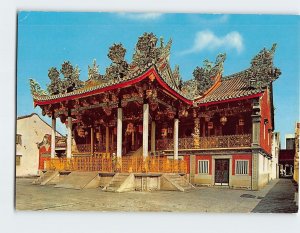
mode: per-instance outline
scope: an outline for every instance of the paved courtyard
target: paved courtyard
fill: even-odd
[[[56,188],[49,186],[31,185],[33,179],[23,178],[18,178],[16,181],[16,210],[32,210],[36,211],[49,210],[59,211],[60,210],[67,211],[71,210],[80,211],[139,211],[188,212],[236,212],[240,213],[257,212],[296,212],[297,208],[293,200],[294,196],[295,188],[291,180],[276,180],[269,183],[263,190],[257,191],[235,190],[226,188],[206,187],[199,187],[194,190],[185,193],[172,191],[113,193],[101,191],[101,189],[93,189],[79,190]]]

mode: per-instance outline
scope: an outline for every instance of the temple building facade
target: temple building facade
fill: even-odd
[[[276,47],[275,43],[271,49],[263,49],[254,56],[248,69],[228,76],[223,76],[223,72],[226,54],[219,54],[214,62],[205,60],[202,67],[195,67],[192,80],[182,81],[179,66],[171,67],[169,63],[172,41],[164,43],[163,39],[158,40],[154,33],[145,33],[138,38],[131,63],[125,60],[126,49],[120,44],[114,44],[109,48],[108,57],[112,62],[103,75],[99,73],[99,68],[95,60],[88,68],[88,78],[85,82],[79,79],[80,71],[78,67],[73,67],[69,61],[65,61],[60,69],[51,66],[48,73],[50,80],[47,90],[43,90],[37,82],[31,79],[30,84],[34,105],[40,107],[42,114],[52,118],[52,139],[55,134],[56,123],[58,119],[67,126],[66,154],[58,159],[55,150],[55,139],[51,141],[51,158],[44,169],[52,169],[146,174],[173,173],[184,174],[192,185],[225,186],[258,190],[270,181],[272,153],[271,149],[274,126],[274,115],[272,82],[279,77],[281,71],[272,64]]]

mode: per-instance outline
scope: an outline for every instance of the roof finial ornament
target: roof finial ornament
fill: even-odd
[[[71,61],[65,61],[62,65],[62,67],[60,71],[63,76],[64,76],[64,80],[62,81],[62,85],[61,92],[63,93],[67,92],[65,93],[71,92],[80,88],[83,86],[83,83],[80,79],[79,81],[80,70],[78,66],[77,66],[74,68],[70,62]]]
[[[219,54],[217,57],[215,62],[211,62],[207,59],[203,61],[203,67],[199,67],[197,66],[193,73],[194,78],[196,82],[197,87],[198,95],[200,95],[204,93],[210,88],[211,88],[216,81],[216,77],[218,74],[222,74],[223,70],[223,64],[226,58],[226,54],[225,53],[223,54]]]
[[[114,81],[118,80],[119,81],[128,74],[128,64],[125,60],[126,49],[125,49],[121,43],[117,44],[114,44],[109,48],[109,52],[107,56],[112,60],[112,62],[110,66],[106,69],[106,78]]]
[[[156,36],[152,33],[145,33],[141,36],[140,36],[136,45],[135,52],[133,56],[133,64],[138,66],[142,68],[144,66],[150,65],[154,63],[158,60],[160,52],[159,48],[156,47],[157,41],[158,40]]]
[[[31,94],[34,95],[47,95],[47,92],[42,89],[41,88],[39,84],[34,80],[30,78],[29,80],[30,82]]]
[[[276,48],[276,44],[275,42],[270,50],[269,50],[265,48],[263,49],[255,56],[254,57],[251,62],[251,66],[248,71],[247,73],[248,81],[250,87],[262,90],[269,86],[271,82],[272,82],[278,78],[281,73],[280,69],[279,69],[273,65],[273,61],[274,55]]]
[[[95,81],[99,79],[100,76],[99,71],[99,64],[98,66],[95,58],[93,61],[93,65],[90,67],[88,64],[88,80],[95,80]]]
[[[160,48],[163,48],[164,46],[164,39],[161,35],[160,40]]]
[[[50,84],[47,87],[47,89],[50,95],[55,95],[61,93],[62,87],[62,82],[59,76],[60,76],[60,74],[56,67],[51,67],[48,71],[48,76],[50,80]]]

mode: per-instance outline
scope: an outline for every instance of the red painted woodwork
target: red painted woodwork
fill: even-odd
[[[160,76],[155,69],[155,68],[152,67],[147,71],[140,76],[134,79],[124,82],[109,86],[98,89],[80,94],[62,97],[63,98],[58,98],[50,100],[41,100],[43,101],[34,100],[34,106],[38,106],[37,105],[41,106],[43,105],[56,103],[77,98],[80,98],[90,96],[101,93],[109,91],[114,89],[127,87],[139,82],[145,79],[151,75],[154,75],[158,83],[163,87],[171,94],[186,103],[190,105],[192,105],[192,101],[185,98],[179,94],[167,85]]]
[[[39,150],[39,170],[43,170],[44,168],[44,161],[48,160],[50,159],[51,147],[48,148],[48,151],[45,146],[42,146]],[[44,154],[50,155],[46,157],[43,157],[43,153]]]
[[[271,135],[268,131],[268,130],[273,128],[271,116],[271,107],[270,94],[268,90],[266,90],[260,100],[261,112],[260,134],[260,144],[261,146],[267,153],[271,154]],[[269,121],[268,122],[264,128],[265,120]],[[269,145],[268,142],[268,136],[269,138]],[[265,139],[264,137],[265,134]]]
[[[249,162],[249,170],[248,175],[251,176],[252,172],[252,158],[251,154],[240,154],[238,155],[233,155],[232,158],[232,175],[235,175],[235,172],[236,160],[248,160]]]
[[[225,100],[213,101],[215,102],[202,103],[198,104],[199,107],[212,105],[216,104],[227,103],[232,102],[239,101],[243,100],[256,98],[262,96],[262,93],[257,93],[259,94],[255,94],[247,96],[236,98],[229,99]]]
[[[199,167],[198,169],[199,160],[208,160],[209,162],[209,175],[212,175],[212,156],[210,155],[196,155],[195,168],[195,174],[198,174]]]
[[[44,144],[40,145],[39,150],[39,170],[43,170],[44,168],[44,161],[49,160],[50,160],[51,156],[50,157],[51,151],[51,145],[49,144],[51,141],[51,135],[46,135],[48,141],[47,144]]]
[[[186,160],[187,168],[187,174],[190,174],[190,156],[188,155],[184,155],[183,158],[185,162]]]

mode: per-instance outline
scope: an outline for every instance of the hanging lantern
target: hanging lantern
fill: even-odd
[[[113,129],[113,134],[116,135],[117,133],[117,128],[115,126]]]
[[[222,116],[220,119],[220,123],[223,125],[225,125],[227,121],[227,117],[226,116]]]
[[[205,122],[209,122],[210,120],[210,118],[207,114],[205,117]]]
[[[103,107],[103,111],[105,112],[107,116],[110,116],[112,112],[112,108],[107,106],[108,107]]]
[[[167,128],[162,128],[161,130],[161,134],[162,138],[166,138],[167,136]]]
[[[153,112],[154,111],[157,109],[158,105],[158,103],[157,102],[153,102],[151,103],[150,104],[150,108]]]
[[[143,125],[138,125],[138,132],[141,133],[143,132]]]
[[[127,126],[126,132],[127,136],[128,134],[132,134],[134,131],[134,127],[133,123],[128,123]]]
[[[101,136],[100,132],[96,132],[96,138],[99,142],[101,137]]]
[[[208,129],[213,129],[213,122],[208,122]]]
[[[149,98],[152,94],[152,90],[151,89],[147,89],[149,90],[146,90],[146,96]]]
[[[85,132],[83,128],[82,127],[78,127],[77,129],[77,133],[79,137],[85,137]]]
[[[244,126],[245,123],[243,118],[241,117],[239,120],[239,126]]]
[[[167,116],[169,119],[173,119],[175,115],[174,111],[173,111],[170,109],[168,109],[167,112]]]

